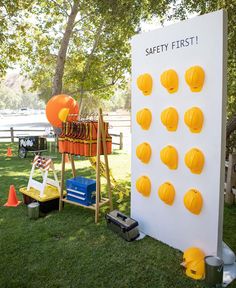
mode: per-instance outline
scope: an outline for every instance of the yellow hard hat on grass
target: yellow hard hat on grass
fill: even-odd
[[[190,247],[184,251],[183,258],[183,262],[180,264],[184,267],[186,275],[191,278],[196,279],[196,280],[203,279],[205,274],[205,266],[204,259],[205,255],[203,251],[196,247]]]

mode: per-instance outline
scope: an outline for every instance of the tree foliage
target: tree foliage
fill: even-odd
[[[0,109],[14,109],[19,106],[20,100],[19,94],[14,91],[10,88],[9,88],[2,84],[1,86],[0,84]]]
[[[11,68],[19,60],[23,54],[21,50],[22,40],[22,36],[24,37],[26,35],[28,27],[27,23],[25,21],[25,16],[29,15],[32,8],[32,1],[26,0],[0,0],[0,53],[0,76],[3,76],[6,72],[7,68]]]
[[[101,0],[91,1],[80,1],[79,11],[74,26],[73,32],[71,36],[65,67],[63,83],[63,92],[74,95],[80,98],[93,95],[95,97],[106,99],[110,97],[113,87],[117,82],[121,86],[124,82],[124,73],[130,70],[130,46],[129,41],[132,35],[136,33],[142,18],[147,18],[151,15],[148,9],[149,1],[137,1],[113,0],[114,1]],[[53,67],[55,67],[56,55],[51,51],[56,51],[60,48],[54,46],[55,44],[59,45],[61,36],[58,30],[64,31],[63,25],[67,24],[67,17],[60,13],[60,19],[57,23],[58,16],[49,20],[53,22],[51,29],[57,27],[56,33],[48,32],[47,37],[40,32],[45,30],[46,21],[40,23],[39,37],[36,41],[37,45],[39,65],[32,65],[30,57],[28,60],[28,69],[32,74],[34,80],[35,88],[40,88],[41,96],[46,100],[49,95],[49,89],[53,75]],[[155,13],[163,14],[169,3],[168,1],[163,1],[161,7],[155,6]],[[42,46],[40,42],[40,38],[45,38],[44,44],[46,48],[38,49]],[[50,4],[51,9],[55,9],[54,4],[46,2],[47,8]],[[52,11],[49,15],[53,16]],[[40,85],[44,83],[43,87]]]
[[[129,41],[131,37],[140,30],[140,21],[152,18],[155,14],[162,22],[168,18],[186,19],[190,13],[203,14],[223,8],[227,10],[228,16],[228,116],[236,114],[236,52],[235,48],[236,38],[236,18],[235,14],[236,6],[235,0],[211,0],[189,1],[165,0],[161,1],[149,0],[53,0],[23,0],[0,0],[0,22],[1,28],[0,35],[1,47],[0,74],[4,73],[8,67],[17,62],[21,64],[22,69],[30,76],[33,81],[32,89],[39,91],[42,99],[47,100],[51,95],[52,85],[59,53],[72,8],[75,3],[79,3],[72,31],[67,49],[62,91],[78,98],[87,98],[90,102],[94,99],[109,99],[113,93],[115,84],[122,88],[126,83],[124,75],[130,71],[130,46]]]
[[[17,73],[8,73],[4,78],[0,79],[0,109],[18,109],[23,108],[38,109],[42,109],[45,107],[45,103],[41,100],[39,98],[36,92],[29,92],[32,82],[27,78],[22,76]]]
[[[215,11],[221,9],[226,9],[228,16],[228,69],[227,73],[228,79],[227,83],[228,85],[227,93],[228,97],[227,106],[228,118],[236,114],[236,51],[235,47],[236,39],[236,0],[204,0],[194,1],[182,0],[179,4],[175,6],[174,13],[169,18],[185,19],[188,17],[188,13],[197,13],[201,15],[207,13]]]
[[[129,39],[138,31],[141,19],[148,19],[154,14],[163,17],[171,2],[170,0],[157,1],[149,0],[136,0],[132,1],[120,0],[80,0],[67,52],[67,56],[65,66],[62,91],[69,94],[75,95],[79,98],[85,97],[93,95],[99,98],[109,98],[114,85],[117,83],[121,86],[125,83],[124,79],[124,75],[130,68],[130,48]],[[33,89],[38,89],[42,98],[46,100],[51,96],[50,91],[55,68],[58,57],[58,53],[73,5],[78,0],[59,0],[55,1],[37,0],[32,0],[29,11],[23,9],[19,12],[16,8],[17,15],[22,15],[15,17],[25,20],[21,25],[24,29],[18,33],[18,38],[16,55],[20,55],[21,62],[24,69],[30,76],[33,81]],[[27,29],[27,33],[25,33],[25,26]]]

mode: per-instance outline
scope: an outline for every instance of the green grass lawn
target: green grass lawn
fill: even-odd
[[[21,205],[16,208],[8,208],[3,206],[7,199],[9,186],[14,183],[16,190],[27,185],[29,174],[31,168],[32,154],[23,159],[17,157],[17,145],[9,144],[0,144],[0,288],[10,287],[73,287],[88,288],[92,287],[105,288],[115,287],[120,288],[127,287],[144,288],[170,288],[174,287],[179,288],[205,287],[203,281],[194,281],[184,275],[180,267],[182,259],[182,253],[164,244],[147,236],[142,240],[128,243],[106,228],[106,223],[104,219],[105,209],[101,212],[99,224],[94,224],[94,213],[90,210],[67,204],[61,213],[55,211],[35,221],[28,219],[26,205]],[[113,174],[118,181],[120,188],[129,191],[130,187],[130,159],[128,155],[116,152],[109,159]],[[225,207],[224,216],[224,241],[236,252],[236,205],[232,207]],[[77,174],[95,178],[95,173],[86,159],[76,161]],[[125,195],[122,202],[119,201],[120,196],[116,190],[113,199],[115,207],[129,214],[129,196]],[[5,157],[8,145],[12,147],[14,154],[12,158]],[[60,155],[55,155],[56,170],[60,171]],[[71,178],[68,163],[66,175]],[[235,280],[230,287],[236,287]],[[22,196],[18,192],[17,194],[22,201]]]

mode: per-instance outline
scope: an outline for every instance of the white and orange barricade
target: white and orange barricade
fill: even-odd
[[[33,161],[27,189],[28,192],[31,188],[33,188],[40,191],[40,197],[44,197],[44,191],[46,187],[48,184],[57,188],[59,194],[60,188],[60,187],[58,179],[55,170],[53,162],[51,158],[44,157],[37,155],[36,155]],[[35,167],[39,169],[42,175],[43,181],[42,183],[34,179],[33,178],[35,170]],[[53,173],[54,179],[49,179],[48,175],[50,169]]]

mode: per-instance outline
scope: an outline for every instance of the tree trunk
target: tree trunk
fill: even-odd
[[[232,116],[227,122],[226,129],[226,137],[228,138],[232,132],[233,133],[236,129],[236,115]]]
[[[65,64],[67,51],[69,43],[69,42],[73,28],[74,23],[77,15],[78,14],[79,0],[75,0],[71,10],[71,12],[68,18],[68,22],[67,23],[65,32],[62,39],[60,49],[58,54],[57,59],[56,67],[53,81],[52,94],[52,96],[59,94],[62,92],[62,82],[64,72],[64,68]]]

